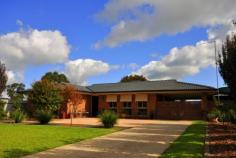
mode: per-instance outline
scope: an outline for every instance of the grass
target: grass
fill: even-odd
[[[203,157],[204,151],[204,141],[206,126],[206,122],[202,121],[196,121],[191,125],[186,129],[186,130],[178,139],[174,141],[168,149],[163,153],[161,157],[164,158],[184,158],[182,157],[191,158],[198,158]]]
[[[19,157],[30,154],[56,147],[64,145],[95,137],[107,134],[119,130],[118,128],[107,129],[101,128],[92,128],[70,127],[61,126],[43,125],[34,125],[12,124],[0,124],[0,157],[7,158],[14,158]]]

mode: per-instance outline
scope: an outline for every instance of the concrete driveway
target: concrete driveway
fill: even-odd
[[[191,121],[170,121],[148,120],[125,120],[120,120],[120,125],[122,122],[124,126],[132,125],[132,128],[117,132],[111,134],[80,142],[73,144],[63,146],[53,149],[52,149],[32,155],[26,157],[28,158],[54,158],[52,157],[61,158],[146,158],[157,157],[169,147],[170,143],[174,141],[186,128],[186,127],[192,123]]]

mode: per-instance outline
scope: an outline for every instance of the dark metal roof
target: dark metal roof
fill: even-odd
[[[227,87],[221,87],[220,89],[219,87],[219,92],[222,94],[230,94],[230,89]]]
[[[110,83],[98,84],[94,84],[90,86],[85,87],[79,86],[78,87],[79,90],[83,90],[87,92],[103,93],[116,92],[132,92],[160,91],[171,91],[190,90],[216,90],[215,88],[208,86],[190,83],[175,81],[177,80],[159,80],[157,81],[137,81],[121,83]]]
[[[86,92],[92,92],[91,88],[90,90],[89,87],[76,85],[76,86],[79,91]]]

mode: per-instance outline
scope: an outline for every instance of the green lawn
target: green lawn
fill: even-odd
[[[191,158],[196,158],[203,157],[204,151],[204,142],[206,122],[202,121],[196,121],[191,125],[186,129],[186,130],[177,140],[173,142],[169,148],[162,154],[162,158],[184,158],[182,157]]]
[[[61,126],[43,125],[34,125],[12,124],[0,124],[0,157],[7,158],[12,158],[19,157],[30,154],[45,150],[66,144],[72,143],[91,138],[107,134],[119,130],[118,128],[109,129],[99,128],[92,128],[70,127]]]

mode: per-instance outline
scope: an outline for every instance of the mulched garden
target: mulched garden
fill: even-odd
[[[208,125],[208,130],[209,138],[208,136],[209,146],[209,155],[206,157],[211,158],[229,158],[236,157],[236,125],[231,124],[229,125],[223,125],[218,123],[210,122]]]

